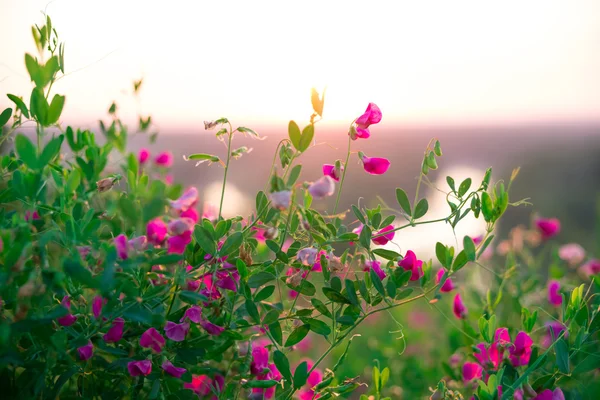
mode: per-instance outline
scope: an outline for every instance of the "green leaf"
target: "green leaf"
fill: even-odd
[[[366,223],[366,221],[363,214],[362,213],[355,205],[352,205],[352,210],[355,215],[360,222],[364,224]]]
[[[221,248],[218,252],[221,257],[226,256],[234,252],[240,248],[243,242],[243,236],[242,232],[235,232],[226,239]]]
[[[62,144],[64,137],[63,135],[59,135],[59,136],[52,139],[48,143],[44,148],[41,155],[40,155],[38,163],[42,168],[53,161],[55,157],[59,154]]]
[[[316,292],[316,288],[315,287],[312,283],[305,279],[304,279],[300,285],[296,287],[292,286],[288,284],[287,286],[291,289],[296,291],[304,295],[309,296],[314,296]]]
[[[129,321],[138,322],[143,324],[150,325],[153,323],[153,313],[148,309],[141,304],[137,302],[133,307],[126,310],[123,314],[124,318]]]
[[[271,273],[262,271],[264,272],[259,272],[251,276],[248,280],[248,286],[251,288],[256,288],[260,287],[269,282],[276,279],[276,276]]]
[[[265,315],[262,321],[263,326],[264,325],[269,325],[278,321],[280,313],[277,309],[272,309]]]
[[[12,115],[12,109],[10,108],[6,108],[0,115],[0,128],[2,128],[9,120]]]
[[[300,129],[296,122],[294,121],[290,121],[288,127],[288,134],[291,142],[292,142],[293,147],[300,151],[301,134]]]
[[[474,262],[476,259],[476,250],[475,245],[473,241],[470,236],[465,236],[463,240],[463,243],[465,254],[468,260]]]
[[[14,102],[16,106],[26,118],[29,118],[29,112],[24,102],[21,98],[11,94],[7,94],[7,96],[10,100]]]
[[[555,346],[556,358],[557,366],[560,372],[564,374],[568,374],[570,369],[569,360],[569,353],[568,346],[564,339],[561,339],[556,342]]]
[[[434,151],[437,157],[438,155],[438,157],[442,156],[443,153],[442,152],[441,145],[439,141],[440,140],[436,140],[434,147]]]
[[[472,182],[471,178],[467,178],[460,184],[458,192],[458,196],[461,197],[466,194],[469,189],[470,189]]]
[[[394,251],[385,249],[378,248],[373,250],[373,253],[385,259],[389,260],[394,261],[402,257],[401,256],[400,254]]]
[[[331,332],[331,328],[324,322],[316,319],[310,318],[305,320],[305,322],[309,324],[310,330],[311,330],[316,333],[324,336],[328,336]]]
[[[25,54],[25,62],[26,68],[30,76],[31,81],[35,82],[37,87],[45,87],[45,82],[43,70],[39,64],[36,59],[35,59],[29,54]]]
[[[190,291],[181,291],[179,294],[179,298],[183,301],[189,304],[195,305],[204,302],[208,301],[207,297],[198,293]]]
[[[248,269],[245,263],[241,259],[237,259],[236,262],[236,266],[239,274],[242,279],[245,279],[248,275],[249,274]]]
[[[345,279],[346,294],[351,303],[359,308],[360,304],[358,298],[356,294],[356,290],[353,281],[349,279]]]
[[[251,300],[250,299],[246,299],[245,306],[247,311],[249,315],[254,321],[256,323],[260,323],[260,318],[256,304]]]
[[[359,236],[359,242],[364,248],[368,249],[370,248],[372,233],[371,229],[367,226],[365,224],[362,229]]]
[[[273,359],[277,369],[288,382],[292,382],[292,375],[290,369],[290,364],[285,354],[278,350],[275,350],[273,354]]]
[[[422,217],[427,213],[428,209],[428,201],[424,198],[417,203],[417,204],[414,211],[414,216],[413,214],[414,219],[418,219]]]
[[[196,225],[194,229],[194,235],[193,233],[194,238],[199,245],[202,250],[208,254],[214,255],[216,252],[216,244],[208,230],[202,226]]]
[[[46,126],[47,117],[48,113],[49,106],[45,98],[42,90],[37,87],[33,89],[30,100],[30,108],[32,116],[38,121],[41,125]]]
[[[49,125],[55,124],[59,119],[63,109],[65,101],[65,96],[63,96],[56,94],[53,98],[51,102],[48,111],[46,124]]]
[[[296,368],[293,379],[293,384],[294,388],[300,388],[305,385],[308,378],[308,366],[306,361],[305,361],[301,363],[296,367]]]
[[[195,153],[197,154],[192,154],[183,158],[187,159],[185,160],[203,160],[213,162],[219,162],[220,158],[217,156],[205,153]]]
[[[325,287],[323,287],[322,290],[325,296],[330,300],[337,303],[351,304],[350,300],[348,299],[339,292],[331,288]]]
[[[436,256],[441,265],[447,268],[449,268],[448,261],[448,252],[446,246],[439,242],[437,242],[436,245]]]
[[[453,192],[456,191],[455,186],[455,182],[453,178],[449,176],[447,176],[446,179],[447,182],[449,187],[450,187]]]
[[[462,250],[456,257],[452,266],[452,270],[455,272],[459,270],[465,266],[469,260],[468,259],[466,254],[464,250]]]
[[[287,187],[292,187],[296,182],[300,175],[302,169],[302,165],[298,164],[291,169],[290,174],[287,181]]]
[[[63,265],[64,273],[72,279],[72,280],[90,288],[95,288],[98,286],[97,283],[89,270],[78,263],[74,261],[70,260],[66,260]]]
[[[299,146],[298,150],[302,152],[306,151],[310,145],[313,139],[314,135],[314,125],[310,124],[311,125],[308,125],[303,129],[299,144]]]
[[[72,194],[79,186],[81,182],[81,174],[79,169],[73,169],[70,173],[67,179],[65,187],[65,194],[68,195]]]
[[[477,254],[477,258],[479,258],[487,248],[494,238],[494,235],[490,235],[483,244],[479,250]]]
[[[268,298],[274,293],[275,288],[274,284],[266,287],[261,290],[254,296],[254,300],[255,302],[259,302],[264,300]]]
[[[315,309],[322,314],[330,318],[332,318],[332,314],[322,301],[316,298],[312,298],[311,301],[312,304]]]
[[[36,169],[38,165],[37,158],[37,152],[35,146],[31,142],[26,136],[22,134],[18,134],[15,139],[15,148],[18,156],[26,165],[32,169]]]
[[[283,345],[283,335],[281,327],[281,326],[278,320],[268,326],[270,332],[273,338],[279,345]]]
[[[310,330],[310,327],[307,323],[296,328],[289,336],[285,343],[285,347],[289,347],[294,345],[298,343],[306,337]]]
[[[404,190],[400,188],[396,188],[396,197],[399,204],[404,211],[408,216],[412,215],[411,205],[407,195],[405,191]]]
[[[370,269],[370,276],[373,283],[373,284],[378,292],[384,297],[385,297],[385,290],[381,280],[377,274],[373,269]]]

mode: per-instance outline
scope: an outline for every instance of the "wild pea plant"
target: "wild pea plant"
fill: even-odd
[[[349,125],[346,158],[323,165],[323,175],[302,181],[302,155],[310,150],[324,106],[324,96],[312,90],[313,113],[305,128],[291,120],[287,138],[279,143],[265,190],[258,191],[253,215],[224,218],[222,211],[228,172],[250,149],[234,146],[237,135],[260,136],[250,128],[234,126],[226,117],[205,123],[225,145],[225,155],[195,153],[185,159],[223,166],[222,196],[219,208],[197,211],[198,189],[171,185],[168,173],[173,158],[167,151],[154,157],[144,148],[136,155],[127,152],[128,127],[119,119],[117,105],[110,105],[108,123],[100,122],[101,141],[93,132],[59,124],[66,97],[52,92],[53,83],[64,76],[64,48],[48,16],[43,26],[32,28],[39,55],[26,55],[25,64],[34,86],[28,100],[9,93],[13,106],[0,113],[0,126],[13,121],[1,140],[15,145],[1,160],[1,264],[0,379],[4,396],[35,398],[86,398],[327,399],[345,396],[362,386],[359,380],[338,373],[352,352],[353,332],[367,317],[424,299],[433,303],[455,288],[452,277],[466,266],[476,264],[491,243],[495,225],[510,204],[508,191],[502,181],[492,185],[490,168],[479,185],[468,179],[458,184],[448,176],[448,217],[427,220],[428,202],[420,196],[420,186],[437,167],[442,151],[439,141],[431,140],[424,153],[417,189],[411,200],[403,189],[395,189],[399,209],[387,216],[382,207],[338,210],[345,177],[357,156],[367,174],[385,174],[391,164],[386,159],[368,156],[360,151],[360,141],[371,138],[371,129],[383,119],[380,109],[373,103]],[[435,254],[444,268],[434,275],[433,260],[420,260],[411,249],[401,254],[384,247],[399,230],[432,223],[456,225],[470,213],[487,221],[487,230],[480,240],[464,237],[461,250],[439,243]],[[497,387],[503,388],[505,398],[526,385],[529,369],[512,381],[504,369],[479,387],[476,396],[481,399],[499,399]],[[297,345],[309,334],[322,336],[329,345],[315,361],[298,358]],[[520,333],[513,342],[501,332],[501,346],[520,360],[525,358],[528,340]],[[490,336],[495,327],[494,309],[489,309],[480,327],[488,344],[499,346]],[[579,288],[566,309],[567,320],[580,315],[584,297]],[[375,370],[373,388],[378,399],[390,375],[390,369]],[[320,214],[310,205],[334,194],[337,200],[331,213]],[[151,134],[152,118],[140,116],[137,132]],[[468,313],[458,294],[453,305],[457,317],[464,318]],[[483,378],[483,371],[474,366],[463,368],[466,377]],[[34,140],[18,131],[25,123],[36,125]],[[461,397],[441,383],[436,395]],[[331,359],[331,353],[338,348],[344,349],[339,358]],[[119,151],[121,165],[110,156]],[[134,84],[134,95],[141,89],[141,81]],[[527,327],[536,319],[528,314]]]

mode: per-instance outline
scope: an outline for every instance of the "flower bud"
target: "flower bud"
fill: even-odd
[[[105,178],[96,182],[98,192],[102,193],[107,191],[111,189],[114,185],[117,179],[113,178]]]
[[[281,210],[285,210],[289,208],[291,203],[291,191],[286,190],[282,191],[270,193],[269,198],[271,201],[273,207]]]

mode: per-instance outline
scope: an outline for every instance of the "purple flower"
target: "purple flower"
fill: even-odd
[[[167,337],[172,340],[176,342],[180,342],[184,340],[186,336],[189,331],[190,327],[189,323],[183,323],[177,324],[171,321],[167,321],[165,328],[165,332]]]
[[[171,254],[173,253],[178,254],[183,254],[187,245],[191,242],[192,231],[186,231],[180,235],[174,236],[169,237],[167,241],[168,247],[167,253]]]
[[[269,194],[269,198],[273,207],[281,210],[285,210],[289,208],[291,203],[291,198],[292,192],[288,190],[273,192]]]
[[[563,260],[567,262],[571,266],[575,266],[581,263],[585,258],[586,252],[581,245],[574,243],[570,243],[572,244],[567,244],[560,247],[558,253],[559,257]]]
[[[596,259],[592,259],[580,267],[579,270],[588,278],[594,275],[600,274],[600,260]]]
[[[146,249],[147,245],[147,240],[146,236],[139,236],[128,241],[128,247],[138,252],[144,251]]]
[[[124,260],[128,258],[129,246],[127,238],[124,234],[121,234],[114,238],[114,242],[116,247],[118,257]]]
[[[109,331],[103,336],[103,340],[108,343],[115,343],[122,339],[124,324],[124,319],[120,318],[115,318]]]
[[[263,374],[263,372],[268,366],[269,352],[265,347],[261,346],[257,346],[252,349],[252,355],[251,370],[252,374],[257,375]]]
[[[193,231],[194,222],[192,219],[186,218],[179,218],[169,222],[168,227],[168,231],[170,235],[175,236],[181,235],[188,231]]]
[[[467,362],[463,364],[462,371],[463,378],[464,382],[468,382],[474,379],[480,379],[482,376],[483,370],[482,366],[477,363],[471,362]]]
[[[381,264],[379,261],[373,260],[367,260],[364,265],[363,270],[364,272],[368,272],[372,269],[380,279],[381,280],[382,280],[386,277],[386,273],[381,269]]]
[[[92,310],[94,317],[94,318],[98,319],[101,314],[102,310],[104,304],[106,304],[107,300],[103,298],[99,295],[95,296],[92,302]]]
[[[560,306],[561,305],[563,300],[562,296],[560,292],[560,284],[559,282],[555,280],[551,280],[548,284],[548,300],[550,304],[556,307]]]
[[[152,370],[152,365],[151,361],[147,360],[141,361],[133,361],[128,363],[127,366],[130,376],[134,377],[141,376],[146,376],[150,374]]]
[[[310,184],[308,188],[308,192],[316,199],[321,199],[332,195],[335,191],[335,182],[329,175],[324,175],[316,181]]]
[[[297,255],[297,259],[304,265],[311,266],[315,264],[317,256],[318,250],[314,248],[310,247],[306,248],[304,248],[299,251]]]
[[[199,323],[201,322],[201,318],[202,310],[200,306],[195,305],[190,307],[185,311],[185,312],[183,316],[180,320],[180,322],[184,322],[186,318],[195,323]]]
[[[91,358],[93,354],[93,345],[91,341],[89,341],[87,345],[77,348],[77,351],[79,355],[80,360],[85,361]]]
[[[182,375],[188,371],[184,368],[176,367],[168,360],[166,360],[162,363],[161,368],[168,374],[177,378],[181,378]]]
[[[415,281],[419,279],[423,276],[423,272],[422,268],[423,260],[418,260],[415,254],[412,250],[408,250],[404,258],[398,262],[398,265],[407,271],[412,271],[412,274],[410,280]]]
[[[201,320],[200,324],[202,327],[209,335],[218,336],[223,332],[225,328],[214,324],[207,320],[202,319],[204,320]]]
[[[72,325],[77,321],[77,317],[71,314],[68,314],[64,316],[57,319],[59,325],[67,327]]]
[[[161,353],[162,349],[165,345],[165,339],[156,329],[152,327],[147,330],[141,335],[140,340],[140,346],[144,348],[150,348],[157,353]]]

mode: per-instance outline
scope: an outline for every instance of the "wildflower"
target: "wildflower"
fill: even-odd
[[[370,260],[365,262],[363,269],[364,272],[368,272],[372,269],[380,279],[381,280],[382,280],[386,277],[386,273],[381,269],[381,263],[378,261],[374,260]]]
[[[91,341],[88,341],[88,344],[84,346],[77,348],[77,350],[80,360],[85,361],[91,358],[93,354],[93,345]]]
[[[179,218],[172,221],[168,223],[168,231],[170,235],[175,236],[181,235],[186,232],[193,230],[194,223],[192,219],[186,218]]]
[[[458,319],[465,319],[467,315],[467,309],[463,302],[461,297],[459,293],[457,293],[454,299],[453,306],[453,311],[455,315]]]
[[[333,195],[335,188],[335,182],[329,175],[324,175],[316,181],[310,184],[308,188],[308,192],[316,199],[321,199]]]
[[[116,178],[105,178],[96,182],[97,189],[100,194],[109,190],[113,187],[116,182]]]
[[[189,307],[185,312],[183,316],[180,320],[180,322],[184,322],[186,318],[195,323],[199,323],[201,322],[201,318],[202,310],[199,306],[196,305]]]
[[[163,220],[159,218],[156,218],[150,221],[149,221],[146,227],[146,234],[147,240],[151,243],[155,245],[161,245],[163,242],[167,234],[167,226]]]
[[[561,226],[560,221],[556,218],[548,218],[550,219],[542,218],[537,218],[534,222],[536,227],[544,240],[551,238],[555,236],[560,232]]]
[[[378,245],[384,245],[386,244],[394,238],[395,234],[394,228],[392,225],[388,225],[377,232],[372,239],[373,242]]]
[[[69,326],[73,325],[76,321],[77,317],[73,315],[69,311],[67,315],[64,316],[57,319],[59,325],[64,326]],[[61,302],[61,305],[68,310],[70,310],[71,305],[70,300],[68,296],[64,296]]]
[[[197,210],[194,208],[190,208],[180,213],[180,217],[185,218],[187,218],[193,221],[193,223],[197,223],[199,219],[199,215]]]
[[[450,292],[456,288],[451,278],[448,278],[440,288],[440,292],[447,293],[445,292]],[[444,268],[442,268],[437,272],[436,279],[436,285],[440,283],[443,277],[447,272]]]
[[[481,379],[483,372],[482,366],[477,363],[471,362],[467,362],[463,364],[462,371],[463,378],[464,382],[469,382],[475,379]]]
[[[114,238],[114,240],[118,257],[124,260],[128,258],[129,246],[127,238],[124,234],[121,234]]]
[[[218,271],[216,275],[217,277],[216,286],[222,289],[229,290],[237,293],[237,289],[240,278],[238,271],[231,268],[231,267],[236,268],[232,265],[225,262],[225,265],[229,266],[231,270],[224,270]]]
[[[272,363],[268,365],[268,372],[262,374],[257,377],[258,380],[272,380],[279,381],[283,378],[281,374],[276,367],[275,364]],[[270,399],[274,397],[276,387],[271,387],[267,388],[252,388],[252,396],[256,396],[257,400]],[[255,397],[251,397],[253,400]]]
[[[218,217],[218,210],[215,205],[214,205],[210,203],[205,203],[203,207],[202,219],[207,219],[212,222],[216,221]]]
[[[92,310],[94,317],[94,318],[98,319],[101,314],[102,310],[104,304],[106,304],[107,300],[103,298],[104,297],[97,295],[99,296],[95,296],[92,302]]]
[[[517,334],[513,346],[509,347],[510,359],[511,363],[516,367],[521,366],[528,365],[532,350],[531,347],[533,342],[529,335],[522,331]]]
[[[415,281],[419,279],[423,276],[423,272],[422,268],[423,260],[418,260],[414,252],[410,250],[408,250],[404,258],[398,262],[399,266],[408,271],[412,271],[412,274],[410,278],[411,281]]]
[[[34,220],[39,220],[40,218],[40,216],[38,212],[34,210],[33,212],[32,212],[28,210],[28,211],[25,212],[25,221],[28,222]]]
[[[343,172],[343,167],[338,168],[337,169],[335,165],[328,164],[324,164],[322,168],[322,171],[324,175],[331,177],[334,181],[339,182],[341,174],[342,170]]]
[[[356,128],[356,132],[355,137],[352,137],[353,141],[357,138],[363,138],[365,139],[370,137],[369,126],[380,122],[382,118],[382,114],[381,111],[377,105],[373,103],[369,103],[367,108],[363,114],[355,120]]]
[[[178,212],[182,212],[187,210],[195,206],[198,200],[198,190],[194,187],[189,187],[178,199],[170,202],[171,208]]]
[[[363,163],[363,167],[366,172],[373,175],[381,175],[385,173],[389,169],[390,163],[388,159],[376,157],[369,157],[365,155],[361,152],[359,152],[359,157]]]
[[[315,368],[309,375],[306,386],[305,388],[299,391],[299,400],[311,400],[315,398],[315,391],[312,389],[323,380],[323,374],[321,370]],[[307,367],[309,371],[312,366],[310,363]]]
[[[538,394],[531,400],[565,400],[564,394],[560,388],[557,388],[553,391],[547,389]]]
[[[184,368],[176,367],[168,360],[166,360],[162,363],[161,367],[166,373],[177,378],[181,378],[182,375],[188,371]]]
[[[206,375],[193,375],[192,382],[188,383],[184,383],[184,388],[192,390],[196,394],[202,398],[210,394],[213,390],[219,393],[221,392],[224,386],[224,379],[221,375],[217,375],[212,379]]]
[[[556,307],[560,306],[561,305],[563,300],[562,296],[560,292],[560,284],[559,282],[555,280],[551,280],[548,284],[548,300],[550,304]]]
[[[147,246],[147,240],[146,236],[138,236],[140,237],[133,238],[128,241],[128,247],[136,251],[140,252],[145,250]]]
[[[162,167],[166,167],[167,168],[172,166],[173,162],[173,156],[171,152],[165,151],[167,152],[162,152],[157,155],[154,161],[158,165]]]
[[[570,243],[560,247],[558,252],[559,258],[568,263],[572,267],[577,265],[581,263],[585,258],[586,253],[582,246],[578,244],[574,243]]]
[[[546,334],[542,340],[542,346],[549,347],[552,343],[558,339],[564,331],[563,337],[568,337],[568,331],[566,331],[566,326],[559,322],[553,321],[546,324],[547,330]]]
[[[122,318],[115,318],[109,331],[103,336],[103,340],[107,343],[115,343],[121,340],[123,335],[124,321]]]
[[[141,148],[138,154],[138,160],[140,164],[142,164],[146,163],[150,156],[150,153],[148,149],[144,148]]]
[[[252,353],[251,372],[255,375],[261,375],[268,366],[269,352],[265,347],[257,346],[252,349]]]
[[[300,250],[297,254],[297,259],[304,265],[314,265],[316,261],[318,251],[314,248],[310,247],[308,248],[304,248]]]
[[[150,374],[152,370],[152,365],[151,361],[147,360],[141,361],[133,361],[128,363],[127,366],[130,376],[134,377],[141,376],[146,376]]]
[[[144,348],[148,348],[152,349],[155,353],[161,353],[164,346],[166,342],[164,338],[156,329],[152,327],[147,330],[141,335],[140,340],[140,346]]]
[[[177,324],[171,321],[167,321],[166,325],[164,329],[167,337],[172,340],[176,342],[180,342],[186,339],[185,337],[189,331],[190,327],[189,323],[183,323]]]
[[[168,247],[167,251],[170,255],[172,253],[179,254],[183,254],[187,245],[191,242],[191,237],[192,233],[191,231],[187,231],[180,235],[169,237],[167,241]]]
[[[209,335],[218,336],[225,330],[225,328],[217,325],[207,320],[204,319],[200,321],[201,328],[202,327]]]
[[[583,275],[589,278],[590,277],[594,275],[600,274],[600,260],[596,259],[592,259],[580,267],[579,270]]]

